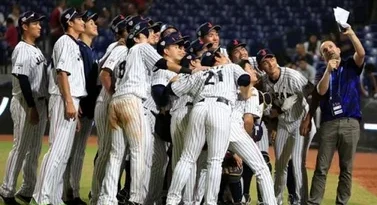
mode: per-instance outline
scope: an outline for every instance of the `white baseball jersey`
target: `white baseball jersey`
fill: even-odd
[[[124,73],[117,78],[115,92],[113,95],[114,98],[124,95],[134,95],[142,99],[147,99],[147,95],[148,89],[151,86],[150,77],[152,74],[152,70],[156,62],[162,58],[157,52],[150,44],[146,43],[140,43],[142,44],[137,44],[130,49],[126,61]]]
[[[292,108],[288,110],[279,116],[279,121],[294,122],[302,119],[303,110],[305,110],[306,103],[303,103],[304,96],[302,91],[304,86],[307,85],[308,81],[302,74],[295,70],[285,67],[281,67],[281,73],[279,78],[276,83],[271,82],[271,81],[267,75],[263,76],[262,81],[263,79],[263,89],[271,93],[273,96],[274,103],[278,106],[281,107],[286,99],[292,96],[297,95],[298,98],[296,103],[292,107]],[[297,127],[296,123],[290,123],[292,125]],[[286,128],[290,129],[290,125]]]
[[[79,47],[75,39],[74,39],[68,35],[64,35],[58,39],[54,46],[52,57],[52,61],[53,69],[51,73],[53,77],[52,78],[53,80],[49,82],[49,94],[61,95],[57,81],[57,70],[67,72],[68,76],[68,81],[70,88],[70,92],[72,97],[82,97],[87,95],[85,84],[85,80],[83,60],[81,54]]]
[[[257,89],[253,87],[252,88],[252,96],[248,99],[246,101],[242,99],[243,98],[239,95],[232,112],[232,120],[235,120],[241,123],[242,123],[243,115],[246,114],[252,114],[254,117],[259,118],[260,118],[262,113],[261,114],[259,103],[259,93]]]
[[[216,66],[209,70],[205,71],[201,71],[194,74],[190,76],[186,77],[188,79],[179,80],[172,84],[172,89],[174,93],[178,96],[188,93],[194,98],[194,104],[201,100],[205,98],[217,97],[221,97],[229,100],[233,106],[235,102],[237,97],[237,81],[240,76],[245,74],[248,75],[241,67],[235,64],[226,64],[224,65]],[[218,86],[209,86],[215,84]]]
[[[169,83],[171,79],[177,75],[177,73],[168,70],[164,70],[160,69],[156,71],[155,71],[153,75],[152,86],[160,84],[165,86]],[[173,112],[178,109],[184,107],[185,107],[188,102],[192,102],[192,97],[188,95],[183,95],[178,98],[174,96],[171,97],[171,104],[169,107],[171,112]],[[179,78],[185,78],[189,76],[189,74],[178,74]]]
[[[48,93],[47,86],[47,79],[46,60],[43,54],[39,48],[35,46],[29,44],[23,41],[20,41],[15,48],[12,54],[12,75],[23,75],[27,76],[30,83],[31,87],[32,94],[34,98],[47,97]],[[22,94],[21,88],[18,80],[14,78],[12,84],[13,86],[12,91],[12,95],[17,96]]]

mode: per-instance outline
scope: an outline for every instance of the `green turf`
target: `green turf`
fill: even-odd
[[[96,152],[96,147],[87,147],[86,154],[84,164],[84,168],[82,177],[81,182],[81,195],[84,200],[88,201],[87,196],[90,188],[93,166],[93,162],[92,162]],[[349,203],[349,205],[370,205],[377,204],[377,196],[376,196],[369,192],[354,181],[353,185],[352,194],[353,194]],[[335,200],[337,181],[337,176],[333,175],[329,175],[324,200],[322,204],[327,205],[331,205],[335,204]],[[8,154],[12,147],[12,143],[8,142],[0,142],[0,176],[2,180],[4,174],[4,170],[6,161]],[[256,200],[255,183],[252,184],[251,190],[252,198]],[[47,150],[47,146],[43,146],[42,153],[45,153]],[[309,183],[313,173],[310,169],[309,174]],[[21,183],[21,178],[19,176],[18,185]],[[43,155],[42,154],[40,158],[40,162],[41,162]]]

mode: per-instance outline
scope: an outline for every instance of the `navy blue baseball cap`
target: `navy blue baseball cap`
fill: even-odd
[[[149,30],[150,26],[148,22],[146,21],[142,21],[135,25],[130,32],[127,38],[126,45],[129,49],[130,48],[135,44],[134,37],[138,37],[136,36],[141,33],[145,35],[147,37],[149,37]]]
[[[87,11],[86,11],[83,13],[78,13],[76,9],[74,8],[69,8],[65,10],[64,10],[60,17],[60,22],[64,29],[66,30],[68,27],[68,22],[71,21],[72,21],[77,18],[83,18],[83,16],[87,15]]]
[[[118,16],[114,17],[110,24],[110,28],[113,33],[118,33],[121,29],[125,29],[127,25],[126,22],[126,18],[122,15],[116,15]]]
[[[149,23],[150,19],[149,18],[145,18],[139,15],[135,15],[137,16],[129,16],[125,19],[128,19],[126,20],[127,26],[126,28],[129,33],[131,32],[132,28],[136,25],[141,22],[145,22],[145,21]]]
[[[173,29],[177,32],[179,32],[179,30],[174,26],[169,24],[165,24],[161,26],[161,30],[160,30],[162,38],[163,37],[167,35],[165,32],[167,29]]]
[[[269,49],[265,48],[260,50],[259,50],[256,56],[256,59],[259,66],[261,62],[267,57],[275,57],[275,56]]]
[[[204,66],[213,66],[216,61],[215,58],[217,52],[219,52],[219,48],[215,49],[217,50],[211,51],[206,51],[201,57],[201,65]]]
[[[206,22],[199,26],[197,30],[196,29],[196,33],[197,37],[203,37],[209,33],[214,29],[217,31],[218,31],[222,28],[218,25],[213,25],[212,23],[208,22]]]
[[[235,49],[239,47],[246,47],[246,45],[247,44],[243,43],[237,39],[234,39],[228,43],[226,47],[227,52],[229,56],[231,55],[234,50]]]
[[[162,26],[162,22],[158,21],[156,22],[151,19],[149,19],[150,28],[153,29],[153,30],[155,33],[160,32]]]
[[[42,15],[36,13],[32,11],[29,11],[22,13],[19,18],[18,20],[18,24],[20,28],[22,24],[25,24],[33,22],[40,21],[44,20],[46,17]]]
[[[163,55],[163,50],[167,47],[171,45],[175,45],[175,44],[183,46],[188,46],[188,41],[187,41],[189,37],[187,36],[182,37],[179,32],[174,32],[169,35],[164,37],[158,42],[157,47],[157,52],[161,55]]]
[[[88,22],[89,20],[93,20],[95,22],[98,18],[98,14],[93,12],[89,12],[89,10],[82,18],[84,22]]]
[[[194,54],[186,54],[182,59],[181,58],[180,65],[184,67],[189,68],[190,64],[190,61],[197,59],[200,59],[200,57],[199,57]]]
[[[200,51],[204,49],[206,46],[208,49],[212,47],[213,45],[212,43],[208,43],[206,44],[202,41],[198,39],[197,39],[193,41],[188,48],[188,52],[190,53],[194,53],[195,54]]]

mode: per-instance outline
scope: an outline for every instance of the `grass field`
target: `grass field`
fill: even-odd
[[[92,146],[88,146],[86,153],[84,164],[84,168],[82,177],[81,182],[81,196],[85,201],[89,201],[87,196],[90,188],[93,166],[93,159],[95,155],[96,151],[96,147]],[[352,196],[349,205],[377,205],[377,197],[368,191],[359,184],[354,180],[352,191]],[[324,200],[322,204],[327,205],[331,205],[335,204],[335,199],[337,183],[337,176],[333,175],[328,175],[327,186]],[[4,171],[6,160],[8,156],[9,151],[11,150],[12,144],[11,142],[0,141],[0,174],[1,180],[4,175]],[[255,182],[251,189],[252,198],[256,200]],[[40,159],[40,163],[41,162],[43,155],[47,150],[47,145],[44,145]],[[312,177],[313,171],[309,169],[309,183]],[[23,178],[19,177],[18,184],[20,184],[22,179]]]

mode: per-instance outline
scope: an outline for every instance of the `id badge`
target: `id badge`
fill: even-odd
[[[343,114],[343,108],[342,110],[341,100],[339,96],[336,97],[331,100],[330,101],[331,109],[333,116],[338,116],[342,114]]]

